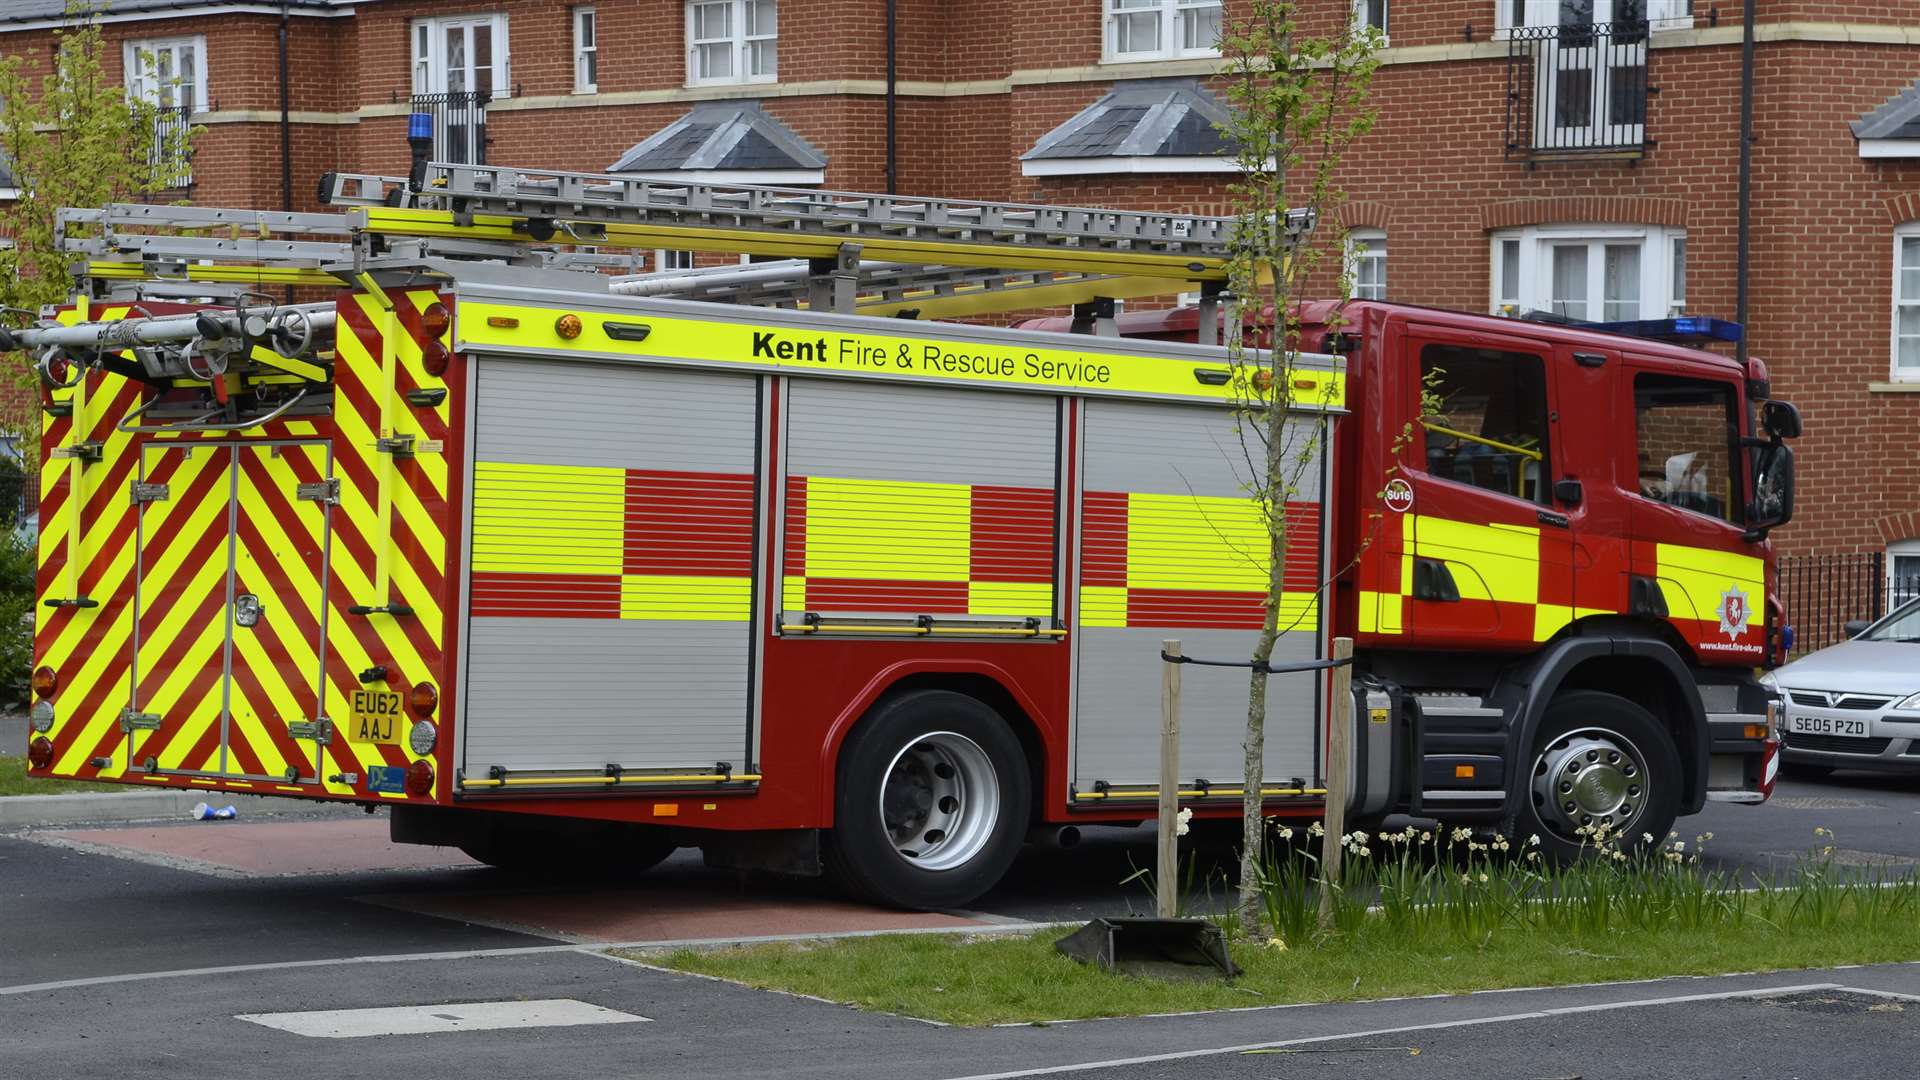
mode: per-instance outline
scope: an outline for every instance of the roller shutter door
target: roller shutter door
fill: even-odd
[[[1090,790],[1095,783],[1157,786],[1161,641],[1179,638],[1187,655],[1214,659],[1247,660],[1258,637],[1267,572],[1267,536],[1255,502],[1243,488],[1249,449],[1258,461],[1258,442],[1243,450],[1230,410],[1210,407],[1095,400],[1085,407],[1074,775],[1076,791]],[[1181,776],[1237,788],[1241,779],[1249,676],[1244,669],[1188,667],[1183,675]],[[1317,656],[1320,638],[1314,591],[1322,575],[1321,468],[1317,453],[1305,469],[1300,490],[1290,502],[1285,601],[1275,663]],[[1266,747],[1267,779],[1316,776],[1318,682],[1310,675],[1270,676]],[[1291,437],[1305,439],[1321,421],[1296,420]]]
[[[484,357],[479,360],[473,483],[471,614],[464,758],[470,776],[497,765],[512,770],[710,770],[720,761],[745,769],[750,707],[749,635],[753,596],[757,392],[754,378],[655,369]]]

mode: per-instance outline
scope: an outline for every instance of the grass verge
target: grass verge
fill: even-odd
[[[1283,949],[1240,941],[1232,952],[1245,973],[1233,982],[1166,982],[1106,973],[1067,959],[1052,947],[1064,930],[1013,937],[963,939],[942,935],[883,936],[813,944],[774,944],[712,951],[680,950],[666,956],[635,954],[647,962],[769,989],[808,994],[856,1006],[964,1025],[1073,1019],[1569,984],[1920,959],[1920,926],[1898,920],[1858,920],[1849,906],[1808,927],[1775,926],[1756,917],[1713,928],[1549,932],[1538,929],[1494,930],[1475,942],[1441,934],[1434,939],[1410,938],[1376,919],[1314,945]]]
[[[17,795],[56,794],[89,791],[111,791],[124,792],[132,789],[123,784],[104,784],[73,781],[30,778],[25,775],[25,761],[22,757],[0,755],[0,797]]]

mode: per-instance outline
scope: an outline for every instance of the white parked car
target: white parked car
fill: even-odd
[[[1920,601],[1919,597],[1900,606],[1847,641],[1798,659],[1761,678],[1779,692],[1784,708],[1782,766],[1788,773],[1814,777],[1841,768],[1920,772]]]

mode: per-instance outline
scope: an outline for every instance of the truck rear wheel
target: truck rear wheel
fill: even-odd
[[[1680,758],[1670,735],[1647,709],[1625,698],[1601,692],[1581,690],[1559,694],[1548,707],[1530,751],[1525,788],[1510,820],[1509,833],[1517,844],[1530,844],[1534,835],[1550,857],[1566,860],[1595,847],[1594,831],[1603,827],[1621,850],[1632,852],[1645,846],[1648,834],[1656,844],[1666,839],[1678,813],[1681,779]]]
[[[979,700],[951,691],[921,689],[889,700],[863,721],[842,747],[837,775],[835,822],[825,852],[828,869],[849,891],[892,906],[926,909],[952,908],[968,903],[994,885],[1010,866],[1026,835],[1032,791],[1024,751],[1003,717]]]

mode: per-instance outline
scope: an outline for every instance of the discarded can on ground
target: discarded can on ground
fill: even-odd
[[[230,820],[237,817],[237,810],[235,806],[231,805],[219,808],[215,808],[202,801],[193,808],[192,817],[196,820]]]

